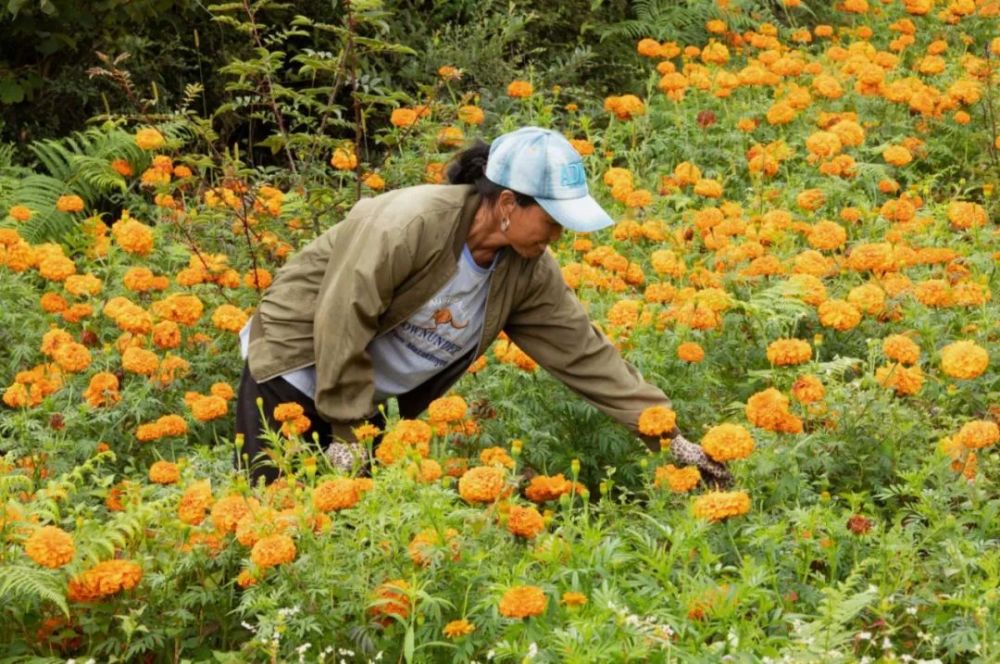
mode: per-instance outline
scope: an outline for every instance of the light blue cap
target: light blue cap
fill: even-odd
[[[555,131],[529,126],[500,136],[491,143],[484,176],[495,183],[519,193],[533,197],[543,209],[563,227],[580,232],[592,232],[613,224],[613,220],[589,193],[586,175],[582,158],[565,137]]]

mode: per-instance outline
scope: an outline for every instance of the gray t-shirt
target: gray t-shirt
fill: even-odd
[[[474,261],[469,248],[464,246],[456,275],[409,319],[371,341],[367,347],[374,366],[376,402],[408,392],[451,364],[477,345],[482,331],[491,274],[499,256],[499,251],[490,268],[483,268]],[[309,366],[280,376],[288,383],[311,398],[316,398],[316,366]],[[249,323],[240,331],[242,356],[246,358],[249,341]]]

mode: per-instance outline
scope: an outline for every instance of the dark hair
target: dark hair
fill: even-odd
[[[510,188],[499,185],[485,177],[485,170],[489,153],[490,145],[477,138],[474,143],[466,149],[455,154],[450,161],[446,169],[447,180],[451,184],[472,184],[485,201],[491,203],[495,202],[503,191]],[[521,208],[537,204],[533,197],[511,190],[514,194],[517,203]]]

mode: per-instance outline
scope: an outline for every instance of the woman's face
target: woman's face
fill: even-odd
[[[501,196],[501,209],[505,211],[510,223],[505,234],[512,249],[524,258],[535,258],[544,253],[549,245],[559,239],[563,229],[540,205],[518,206],[512,194],[508,205],[504,203]]]

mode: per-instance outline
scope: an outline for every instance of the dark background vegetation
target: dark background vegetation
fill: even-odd
[[[448,64],[463,70],[463,88],[501,95],[510,79],[531,77],[536,85],[560,85],[568,95],[641,93],[648,72],[635,52],[635,41],[646,36],[683,43],[705,43],[705,22],[719,14],[715,4],[685,0],[564,0],[554,3],[477,0],[347,2],[326,0],[237,2],[217,4],[188,0],[3,0],[0,11],[0,142],[23,146],[30,141],[67,135],[109,115],[140,121],[158,121],[184,104],[202,117],[209,118],[223,145],[253,140],[253,113],[241,113],[230,84],[238,77],[224,65],[259,54],[257,47],[283,56],[278,70],[270,72],[295,89],[316,83],[292,60],[297,53],[338,54],[344,50],[348,11],[364,17],[353,25],[356,35],[408,47],[412,54],[373,49],[357,60],[357,81],[366,92],[401,91],[418,100],[423,89],[434,84],[437,66]],[[778,2],[733,0],[728,20],[731,28],[749,27],[761,20],[784,20]],[[381,117],[367,113],[366,130],[385,121],[392,104],[386,104]],[[352,87],[344,84],[336,93],[345,109]],[[323,131],[349,133],[349,126],[332,124]],[[251,12],[259,29],[256,35],[245,27]],[[297,14],[311,19],[309,27],[295,26]],[[222,17],[242,17],[242,28]],[[262,125],[256,138],[274,129]]]

